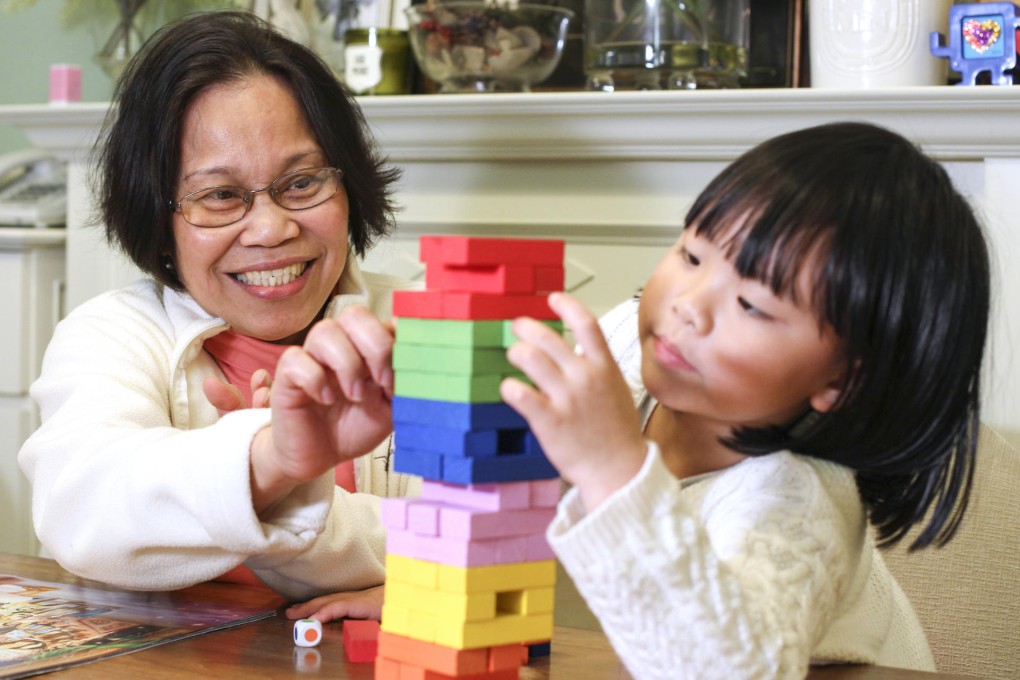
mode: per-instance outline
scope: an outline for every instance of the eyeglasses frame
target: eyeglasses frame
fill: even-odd
[[[293,211],[300,211],[317,207],[336,195],[343,183],[343,171],[339,168],[331,166],[314,166],[294,170],[280,175],[263,188],[251,189],[234,185],[216,185],[202,188],[184,195],[180,199],[167,201],[170,212],[180,212],[183,219],[189,224],[201,229],[216,229],[233,225],[242,220],[253,207],[255,194],[268,192],[271,200],[276,205],[286,210]],[[214,226],[207,226],[195,224],[187,219],[182,208],[183,202],[192,196],[217,189],[237,189],[243,191],[242,198],[245,204],[245,209],[238,218],[227,223]],[[287,177],[314,170],[330,170],[335,173],[338,181],[336,190],[331,194],[318,203],[300,208],[291,208],[280,204],[273,190],[274,185]]]

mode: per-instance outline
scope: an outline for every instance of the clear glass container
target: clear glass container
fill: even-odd
[[[749,0],[585,0],[585,72],[589,89],[607,91],[623,89],[698,89],[737,88],[746,74],[750,27]]]

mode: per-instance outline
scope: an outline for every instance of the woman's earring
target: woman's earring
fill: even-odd
[[[166,256],[163,263],[164,268],[168,271],[174,271],[175,267],[173,261],[170,256]]]

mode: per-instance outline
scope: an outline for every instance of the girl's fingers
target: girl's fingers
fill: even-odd
[[[549,295],[549,305],[558,316],[563,320],[565,325],[573,334],[585,357],[601,362],[613,361],[607,344],[596,319],[582,304],[570,295],[563,293],[554,293]]]

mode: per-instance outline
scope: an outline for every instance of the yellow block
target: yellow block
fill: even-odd
[[[399,607],[427,612],[443,618],[462,621],[491,619],[496,617],[499,594],[489,593],[451,593],[387,580],[385,591],[385,603]],[[514,591],[514,599],[526,599],[521,591]]]
[[[388,553],[386,560],[386,583],[397,581],[442,591],[463,593],[472,592],[501,592],[531,588],[555,586],[555,560],[538,561],[468,567],[441,564]]]

